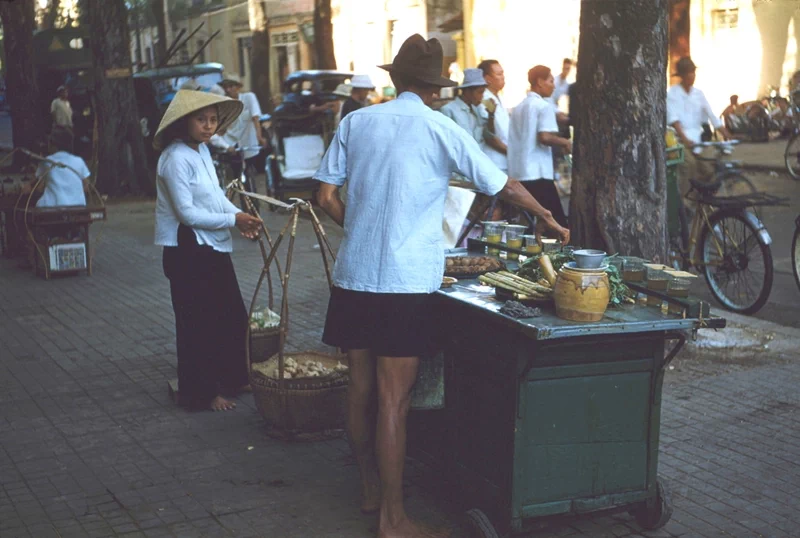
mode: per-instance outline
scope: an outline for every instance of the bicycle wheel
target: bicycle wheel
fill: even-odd
[[[722,181],[720,186],[716,193],[719,196],[724,197],[756,193],[757,189],[750,180],[743,173],[736,171],[732,171],[723,174],[721,177]]]
[[[709,219],[709,226],[703,228],[699,244],[702,254],[704,276],[713,295],[725,308],[739,313],[752,314],[756,312],[766,303],[771,290],[773,279],[773,262],[770,247],[762,241],[756,228],[741,212],[731,211],[717,211]]]
[[[792,135],[792,136],[787,144],[784,157],[785,157],[785,164],[788,172],[791,177],[796,180],[800,180],[800,131]]]
[[[799,290],[800,288],[800,216],[797,217],[796,226],[792,242],[792,265],[794,277]]]

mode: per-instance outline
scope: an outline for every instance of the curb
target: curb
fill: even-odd
[[[770,172],[775,172],[782,173],[788,175],[785,166],[770,165],[762,164],[742,164],[742,169],[747,170],[753,171]]]
[[[727,320],[729,324],[751,328],[775,333],[787,338],[797,339],[798,343],[798,349],[800,349],[800,328],[781,325],[777,323],[727,311],[720,310],[716,310],[711,312]]]

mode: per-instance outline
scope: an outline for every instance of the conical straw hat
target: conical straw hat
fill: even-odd
[[[218,106],[219,123],[217,132],[225,129],[233,123],[243,110],[243,103],[239,101],[206,92],[187,90],[179,90],[167,109],[160,123],[153,140],[153,147],[157,150],[162,150],[162,140],[165,130],[178,120],[198,110],[214,105]]]

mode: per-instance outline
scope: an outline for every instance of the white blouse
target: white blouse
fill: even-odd
[[[182,141],[173,141],[162,153],[159,159],[157,170],[157,198],[155,216],[155,244],[165,246],[178,246],[177,231],[180,223],[193,228],[199,245],[207,245],[220,252],[232,253],[232,239],[229,229],[235,226],[235,214],[241,211],[225,197],[224,192],[220,186],[210,154],[205,144],[200,144],[197,152]]]

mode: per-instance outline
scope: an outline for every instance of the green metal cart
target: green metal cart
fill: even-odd
[[[463,280],[449,289],[438,291],[439,320],[443,320],[444,354],[444,409],[412,412],[409,418],[409,453],[436,469],[458,493],[474,536],[485,538],[516,534],[539,517],[559,514],[580,513],[615,507],[629,510],[643,528],[653,529],[665,525],[672,512],[664,486],[657,479],[661,394],[664,368],[685,343],[685,333],[703,326],[721,329],[726,323],[721,318],[694,319],[662,314],[659,309],[633,305],[608,310],[601,322],[578,323],[555,318],[553,307],[544,306],[542,317],[515,320],[497,312],[502,303],[476,281]]]

